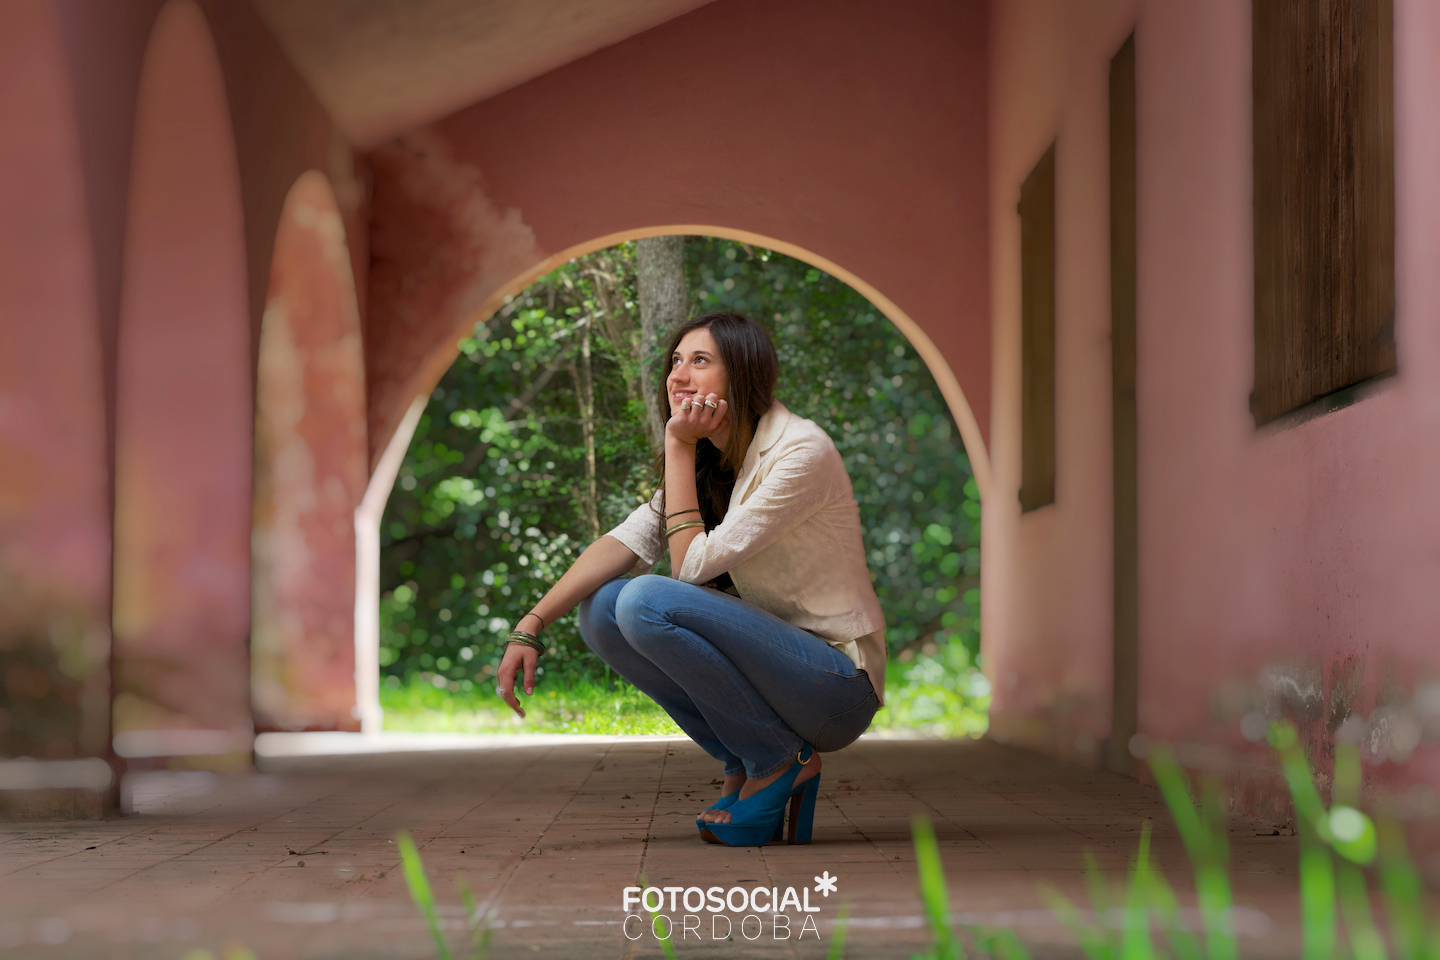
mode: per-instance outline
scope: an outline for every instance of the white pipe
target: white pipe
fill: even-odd
[[[362,734],[379,734],[383,728],[383,712],[379,700],[379,673],[380,525],[387,500],[428,398],[422,395],[413,402],[391,438],[372,475],[360,504],[354,512],[356,543],[356,578],[354,624],[355,656],[356,718],[360,721]]]

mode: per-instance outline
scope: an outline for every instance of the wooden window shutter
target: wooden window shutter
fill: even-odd
[[[1022,339],[1022,476],[1019,494],[1023,513],[1054,502],[1056,464],[1055,441],[1055,147],[1053,143],[1022,184],[1019,208],[1021,227]]]
[[[1390,0],[1253,0],[1254,241],[1255,245],[1255,385],[1250,404],[1257,426],[1346,388],[1395,371],[1393,324],[1395,314],[1392,24]]]

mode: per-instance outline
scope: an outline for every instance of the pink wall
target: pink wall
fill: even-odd
[[[953,370],[983,433],[990,420],[986,119],[986,7],[981,2],[879,5],[855,1],[774,4],[753,0],[721,0],[453,115],[425,133],[375,151],[376,270],[371,287],[369,378],[373,462],[416,393],[427,392],[451,360],[457,336],[499,303],[500,285],[524,279],[545,257],[624,232],[686,224],[747,231],[796,245],[841,266],[892,300],[929,335]],[[462,271],[447,282],[449,237],[458,237],[467,257],[496,266],[477,281]],[[468,197],[467,218],[445,219],[436,196]],[[521,268],[497,282],[512,262]]]
[[[72,678],[96,686],[81,734],[19,747],[38,756],[64,757],[105,752],[107,739],[110,565],[110,531],[100,330],[96,310],[96,275],[88,234],[80,149],[59,28],[48,3],[22,0],[6,9],[6,29],[0,33],[0,116],[5,117],[0,164],[0,291],[4,291],[0,312],[0,658],[19,671],[14,645],[26,638],[70,661]],[[12,727],[20,689],[12,683],[0,698],[0,736],[24,733]]]
[[[141,75],[136,119],[118,350],[115,520],[115,632],[117,656],[116,731],[197,727],[234,733],[237,750],[247,750],[250,725],[248,678],[251,393],[243,218],[239,182],[222,77],[204,17],[192,2],[169,3],[158,17]]]
[[[982,640],[986,671],[993,682],[992,731],[997,737],[1084,759],[1093,759],[1109,730],[1112,634],[1108,169],[1108,60],[1130,30],[1130,17],[1115,4],[1031,0],[996,4],[992,12],[991,159],[992,299],[994,314],[992,461],[993,492],[983,503]],[[1056,160],[1056,416],[1057,448],[1056,503],[1022,515],[1019,502],[1020,466],[1019,186],[1052,141],[1057,141]]]
[[[1379,393],[1345,409],[1284,429],[1255,429],[1246,404],[1253,380],[1250,4],[1244,0],[1214,2],[999,0],[992,13],[992,228],[994,237],[995,391],[992,461],[996,492],[985,504],[984,649],[995,686],[994,729],[1002,736],[1074,755],[1076,734],[1100,738],[1108,732],[1111,616],[1107,81],[1108,61],[1133,26],[1137,44],[1139,209],[1138,354],[1140,577],[1140,731],[1157,737],[1222,742],[1237,750],[1236,780],[1259,779],[1247,802],[1261,807],[1276,796],[1237,735],[1234,711],[1215,711],[1216,695],[1232,681],[1252,682],[1262,664],[1282,664],[1316,675],[1331,709],[1358,668],[1357,707],[1366,713],[1384,680],[1440,672],[1440,606],[1434,599],[1440,560],[1440,517],[1433,482],[1440,467],[1440,286],[1440,191],[1433,176],[1440,163],[1440,11],[1425,0],[1395,0],[1398,339],[1400,372]],[[1057,340],[1058,479],[1056,504],[1021,518],[1018,507],[1018,185],[1057,132],[1058,303]],[[1436,773],[1422,754],[1411,774]]]
[[[326,176],[310,170],[295,183],[285,206],[275,244],[270,288],[261,333],[257,382],[251,643],[252,691],[257,727],[283,729],[356,729],[354,629],[355,551],[354,512],[368,480],[362,344],[354,281],[342,218]]]

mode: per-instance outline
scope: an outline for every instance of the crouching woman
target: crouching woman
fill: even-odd
[[[773,839],[809,843],[823,751],[839,750],[864,732],[882,701],[886,651],[882,614],[867,570],[857,501],[834,442],[819,426],[788,411],[773,395],[778,372],[777,355],[765,329],[748,317],[714,312],[688,321],[673,336],[660,413],[666,425],[656,496],[584,552],[510,635],[497,677],[499,694],[523,717],[515,691],[517,676],[532,694],[542,629],[579,603],[580,635],[596,656],[657,702],[696,743],[725,767],[721,799],[696,818],[702,839],[737,846],[763,845]],[[644,575],[668,548],[675,578]]]

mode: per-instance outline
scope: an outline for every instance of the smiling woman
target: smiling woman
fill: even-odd
[[[866,566],[858,506],[836,445],[818,425],[790,413],[773,395],[779,364],[768,335],[757,322],[733,312],[703,314],[680,327],[671,338],[660,413],[665,421],[659,491],[584,553],[509,634],[497,679],[498,692],[522,718],[515,684],[532,693],[538,657],[546,650],[537,633],[579,603],[581,636],[597,656],[658,703],[693,740],[724,765],[722,798],[696,820],[701,837],[709,842],[748,846],[777,840],[789,805],[789,843],[809,843],[821,767],[818,750],[840,750],[867,729],[883,694],[886,652],[883,619]],[[668,550],[675,578],[648,574]]]

